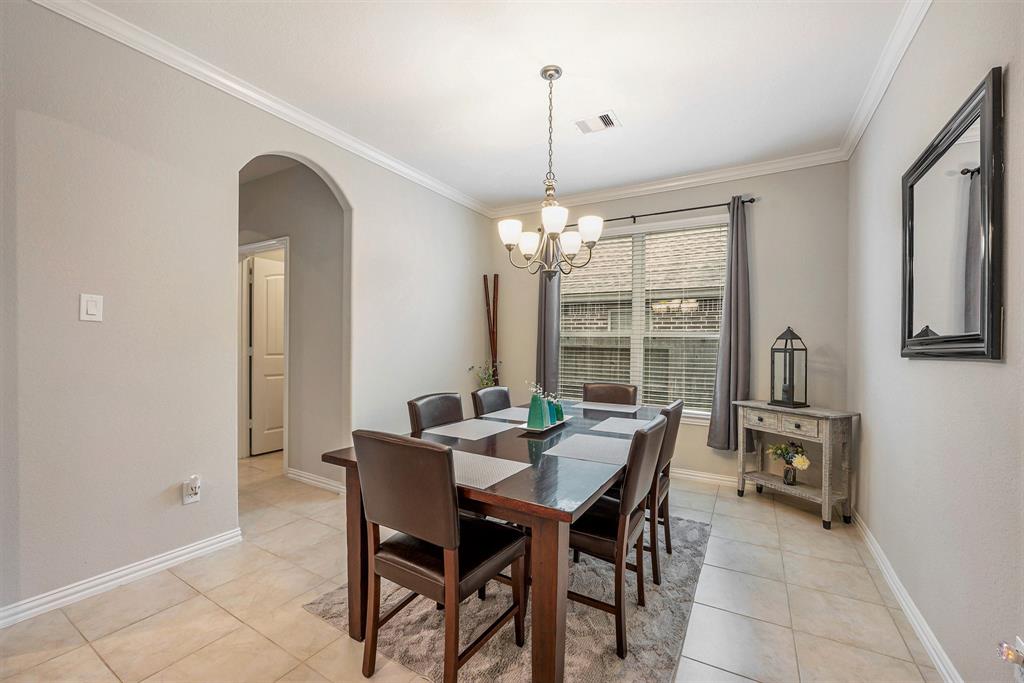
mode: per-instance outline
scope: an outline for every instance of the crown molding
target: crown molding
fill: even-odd
[[[85,0],[32,0],[37,4],[125,45],[363,158],[489,218],[532,213],[537,210],[539,200],[506,206],[490,206],[418,170],[312,115],[203,60],[187,51]],[[656,181],[564,196],[558,201],[565,206],[575,206],[635,197],[847,161],[852,155],[879,105],[901,61],[931,5],[932,0],[907,0],[886,43],[841,143],[837,148],[762,162],[679,176]]]
[[[839,148],[827,150],[762,162],[734,166],[716,170],[685,175],[644,183],[601,190],[568,195],[558,198],[560,206],[575,206],[635,197],[766,175],[844,161],[848,159]],[[539,212],[540,198],[535,201],[500,207],[492,210],[495,218]]]
[[[852,118],[845,134],[840,148],[847,159],[851,157],[868,126],[917,31],[931,5],[932,0],[907,0],[902,9],[882,51],[871,77]]]
[[[99,33],[274,116],[472,210],[485,215],[490,213],[482,202],[416,169],[322,120],[171,43],[85,0],[32,0],[37,4]]]

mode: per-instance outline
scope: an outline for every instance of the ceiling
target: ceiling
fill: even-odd
[[[249,161],[239,172],[239,184],[244,184],[296,166],[300,163],[299,162],[287,157],[271,154],[259,156]]]
[[[538,69],[549,62],[563,66],[565,75],[555,85],[555,169],[561,196],[836,150],[849,143],[851,130],[863,113],[862,99],[878,86],[890,39],[904,9],[904,2],[739,2],[535,4],[436,3],[129,2],[101,0],[94,4],[305,112],[436,182],[471,198],[489,213],[540,198],[546,165],[547,93]],[[582,135],[573,121],[613,109],[623,128]]]

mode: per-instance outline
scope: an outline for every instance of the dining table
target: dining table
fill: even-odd
[[[651,420],[661,412],[657,407],[639,406],[635,412],[581,408],[578,403],[562,402],[566,421],[543,432],[528,431],[523,419],[480,417],[516,423],[512,428],[477,439],[441,435],[425,430],[410,435],[449,446],[454,450],[524,463],[529,466],[486,488],[457,484],[460,509],[520,525],[530,530],[531,580],[530,590],[532,667],[532,681],[563,681],[564,677],[570,526],[624,474],[625,462],[601,462],[581,457],[545,453],[575,435],[630,440],[632,435],[626,431],[598,431],[593,428],[626,420]],[[352,446],[322,454],[322,462],[345,467],[348,592],[348,636],[360,642],[365,636],[368,580],[367,531],[358,472],[358,454]]]

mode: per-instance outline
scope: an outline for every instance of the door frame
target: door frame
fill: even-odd
[[[236,458],[240,461],[250,456],[250,441],[249,414],[250,362],[247,345],[249,289],[248,277],[243,265],[248,258],[269,251],[284,250],[284,343],[285,365],[283,391],[283,472],[287,474],[289,467],[289,419],[290,347],[290,242],[287,236],[239,246],[238,255],[238,341],[237,345],[238,401],[238,438]]]

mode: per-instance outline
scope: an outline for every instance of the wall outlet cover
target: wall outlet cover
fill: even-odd
[[[194,503],[200,501],[200,479],[199,475],[193,475],[182,482],[182,501],[183,505]]]

